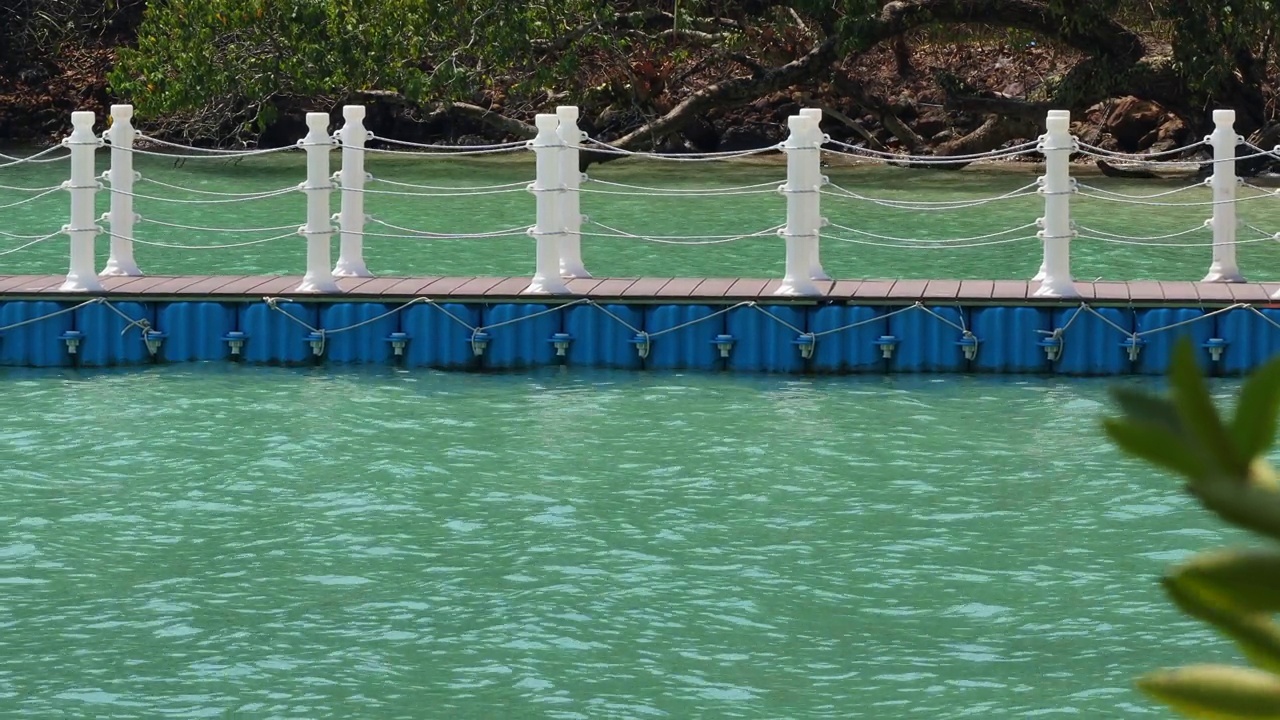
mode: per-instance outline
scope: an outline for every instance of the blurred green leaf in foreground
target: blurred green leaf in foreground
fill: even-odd
[[[1264,456],[1274,442],[1280,410],[1280,357],[1255,370],[1244,382],[1233,419],[1223,419],[1212,400],[1190,341],[1185,339],[1178,345],[1169,373],[1169,392],[1163,396],[1123,387],[1113,391],[1123,416],[1103,421],[1107,434],[1123,450],[1183,477],[1186,489],[1207,509],[1232,524],[1271,541],[1280,540],[1280,495],[1274,471]],[[1205,720],[1235,720],[1280,719],[1280,627],[1273,619],[1280,606],[1280,548],[1272,544],[1258,548],[1226,549],[1198,554],[1170,570],[1160,581],[1169,597],[1183,612],[1205,622],[1236,643],[1253,667],[1203,664],[1154,671],[1138,679],[1138,688],[1187,717]]]

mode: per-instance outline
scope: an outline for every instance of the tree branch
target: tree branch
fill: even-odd
[[[771,68],[750,77],[735,77],[706,87],[692,94],[667,113],[613,142],[614,146],[629,150],[641,146],[657,146],[667,137],[678,131],[698,114],[710,109],[742,105],[764,95],[810,79],[828,68],[836,58],[837,38],[831,36],[816,45],[805,55],[784,65]],[[580,157],[583,170],[590,165],[616,159],[616,155],[583,150]]]
[[[1134,63],[1146,53],[1139,36],[1110,18],[1091,13],[1087,22],[1080,22],[1078,15],[1069,16],[1038,0],[896,0],[884,6],[879,13],[866,17],[855,23],[856,49],[865,50],[881,42],[926,26],[977,22],[1003,27],[1023,29],[1057,40],[1094,55],[1125,59]]]

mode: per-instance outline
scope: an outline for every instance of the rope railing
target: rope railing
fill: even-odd
[[[867,196],[834,184],[829,184],[830,190],[821,190],[821,194],[855,200],[893,209],[919,211],[943,211],[973,208],[996,202],[1038,195],[1038,183],[1034,182],[1006,193],[990,197],[971,199],[934,201],[909,200]]]
[[[21,157],[4,154],[0,154],[0,160],[6,161],[0,164],[0,169],[5,169],[30,164],[52,163],[66,161],[71,157],[70,153],[63,155],[59,155],[51,158],[47,156],[63,148],[60,146],[54,146],[29,156]]]
[[[1033,222],[995,232],[970,237],[938,239],[920,238],[907,238],[880,234],[830,222],[829,226],[845,232],[849,232],[872,239],[905,244],[909,245],[918,244],[968,243],[988,240],[1021,232],[1037,227],[1037,223]]]
[[[775,237],[783,225],[778,225],[751,233],[732,235],[709,235],[661,236],[632,233],[609,226],[587,218],[587,222],[608,231],[604,233],[581,232],[582,237],[605,238],[617,238],[639,240],[660,244],[697,246],[724,244],[746,239],[765,237]]]
[[[833,140],[827,137],[824,144],[834,146],[837,150],[823,149],[837,155],[868,158],[895,164],[906,163],[920,165],[933,165],[967,164],[979,161],[987,161],[1006,160],[1031,154],[1037,151],[1035,141],[1025,143],[1008,148],[976,153],[949,155],[921,155],[899,154],[867,148]]]
[[[840,242],[875,247],[898,249],[917,250],[966,249],[1008,244],[1018,242],[1034,241],[1038,239],[1034,235],[979,241],[980,242],[955,243],[954,241],[930,243],[894,243],[843,237],[835,235],[824,235],[824,238]]]
[[[1280,241],[1280,235],[1239,222],[1236,208],[1280,193],[1238,180],[1234,163],[1264,156],[1280,160],[1280,148],[1266,150],[1241,140],[1234,132],[1234,113],[1216,111],[1214,133],[1202,141],[1146,154],[1124,153],[1083,142],[1069,133],[1069,115],[1059,110],[1049,114],[1046,133],[1037,139],[990,151],[944,156],[893,153],[834,140],[819,130],[820,111],[804,110],[789,119],[786,141],[749,150],[670,153],[632,150],[589,137],[578,128],[576,107],[537,116],[534,139],[481,145],[442,145],[378,137],[364,128],[364,107],[344,107],[344,125],[330,133],[328,114],[307,114],[308,135],[291,146],[235,150],[191,147],[136,132],[130,106],[112,106],[112,124],[101,138],[94,134],[92,113],[73,113],[73,133],[58,146],[24,157],[0,154],[0,168],[71,160],[70,180],[57,186],[0,184],[0,191],[22,197],[0,198],[0,210],[26,205],[64,190],[71,196],[71,220],[60,232],[28,234],[0,231],[0,238],[18,242],[0,255],[15,253],[64,234],[71,237],[71,264],[64,290],[99,290],[101,286],[93,267],[93,237],[110,237],[112,252],[103,274],[141,275],[132,257],[133,244],[180,250],[228,250],[301,237],[307,247],[307,270],[300,291],[337,292],[336,276],[371,276],[362,258],[365,239],[422,241],[530,238],[534,246],[535,268],[526,293],[567,294],[567,279],[590,276],[581,260],[581,243],[620,240],[689,246],[724,245],[752,239],[781,239],[787,262],[779,295],[820,295],[818,283],[829,279],[819,259],[819,240],[893,249],[956,250],[1037,241],[1043,252],[1037,297],[1074,297],[1069,248],[1073,241],[1162,248],[1212,248],[1213,259],[1206,281],[1241,281],[1234,250],[1237,246]],[[906,186],[896,198],[891,191],[866,191],[848,179],[836,184],[822,174],[823,157],[834,154],[895,166],[990,162],[1035,155],[1045,168],[1042,177],[1007,191],[976,197],[918,200]],[[777,194],[785,200],[785,222],[752,232],[667,234],[622,229],[582,214],[582,201],[593,196],[680,199],[684,200]],[[1044,204],[1040,218],[1011,227],[956,237],[884,233],[860,221],[831,222],[821,214],[823,198],[840,202],[842,208],[861,205],[920,214],[967,210],[1034,197]],[[721,162],[780,152],[787,160],[784,179],[715,185],[668,185],[633,183],[590,176],[579,169],[581,152],[681,163]],[[306,156],[306,180],[298,185],[255,191],[230,191],[134,171],[133,158],[139,155],[186,159],[236,160],[297,151]],[[529,193],[534,205],[530,224],[477,232],[449,232],[368,214],[365,204],[383,197],[438,201]],[[363,166],[369,152],[432,158],[532,152],[536,169],[532,180],[483,184],[437,184],[371,174]],[[1072,178],[1072,157],[1087,157],[1151,165],[1211,167],[1207,180],[1143,194],[1111,189]],[[247,223],[244,227],[165,219],[137,213],[135,203],[221,208],[243,202],[276,201],[296,193],[305,198],[306,212],[300,224]],[[1130,234],[1078,224],[1072,217],[1072,205],[1083,201],[1127,206],[1211,211],[1212,217],[1191,228]],[[136,226],[214,237],[226,236],[226,242],[187,243],[137,236]],[[108,191],[112,208],[96,222],[92,212],[96,192]],[[111,152],[111,169],[95,177],[94,155],[103,146]],[[1181,197],[1198,189],[1211,192],[1211,200]],[[135,183],[145,183],[166,192],[136,193]],[[333,236],[340,238],[339,260],[331,262]],[[329,172],[334,151],[341,152],[340,170]],[[334,214],[329,203],[337,193],[342,210]],[[1237,238],[1238,228],[1254,234]]]

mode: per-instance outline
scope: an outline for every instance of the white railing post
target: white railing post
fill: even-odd
[[[95,239],[99,230],[95,220],[95,196],[99,186],[95,170],[96,151],[103,144],[93,131],[95,117],[93,112],[79,111],[72,113],[72,133],[61,142],[70,152],[70,180],[62,185],[70,194],[70,223],[62,228],[70,239],[69,271],[59,290],[66,292],[85,292],[102,291],[103,287],[95,271]]]
[[[133,238],[136,218],[133,206],[134,181],[138,178],[133,168],[133,148],[136,134],[132,123],[133,106],[125,104],[111,105],[111,125],[104,134],[111,144],[111,166],[102,176],[110,185],[110,210],[101,219],[107,221],[111,232],[109,256],[101,276],[143,276],[142,272],[137,265],[134,256]]]
[[[307,240],[307,261],[306,272],[297,292],[331,293],[340,291],[331,271],[331,240],[334,229],[331,224],[330,196],[332,188],[329,170],[329,153],[334,143],[328,132],[328,113],[306,113],[308,133],[297,145],[305,149],[307,166],[307,180],[298,187],[307,194],[307,223],[298,230]]]
[[[1044,195],[1044,216],[1039,222],[1041,229],[1037,234],[1043,243],[1043,272],[1038,289],[1032,294],[1036,297],[1077,297],[1070,268],[1070,243],[1073,232],[1070,216],[1070,198],[1073,191],[1073,184],[1070,174],[1069,161],[1074,149],[1074,139],[1070,132],[1070,111],[1053,110],[1048,113],[1046,124],[1047,132],[1041,136],[1038,149],[1045,156],[1046,167],[1039,191]]]
[[[535,121],[537,135],[529,144],[536,154],[536,179],[530,189],[536,196],[536,224],[529,234],[536,239],[536,259],[535,272],[530,285],[523,292],[531,294],[568,294],[569,290],[561,278],[560,248],[563,231],[559,209],[559,197],[565,194],[561,182],[561,152],[563,145],[557,133],[559,121],[555,114],[536,114]]]
[[[789,135],[783,146],[787,159],[787,183],[779,190],[785,195],[787,203],[787,224],[780,233],[785,239],[786,256],[784,279],[774,294],[790,296],[815,295],[820,294],[811,276],[813,265],[811,256],[820,222],[817,212],[817,196],[819,189],[807,167],[818,153],[813,141],[812,127],[815,121],[811,116],[795,115],[788,118]]]
[[[364,205],[364,187],[367,178],[364,165],[365,149],[368,133],[363,123],[366,113],[366,107],[358,105],[349,105],[343,107],[344,125],[335,135],[342,147],[342,168],[336,176],[341,187],[341,206],[337,217],[341,233],[339,257],[333,271],[335,277],[372,277],[363,258],[363,243],[365,218]]]
[[[581,248],[581,234],[582,216],[580,210],[580,195],[581,173],[579,166],[579,150],[583,135],[578,126],[579,108],[575,106],[561,106],[555,110],[559,123],[557,134],[564,146],[561,152],[560,180],[565,190],[560,206],[562,223],[564,231],[560,245],[560,275],[566,278],[592,278],[583,263]]]
[[[1214,161],[1213,173],[1209,181],[1214,202],[1212,218],[1205,223],[1212,229],[1213,237],[1211,268],[1201,282],[1245,282],[1238,266],[1236,249],[1237,227],[1236,195],[1237,181],[1235,164],[1236,148],[1240,140],[1234,129],[1235,110],[1214,110],[1213,115],[1215,130],[1204,140],[1212,145]]]
[[[809,117],[812,121],[810,128],[812,135],[811,141],[816,150],[807,160],[805,169],[815,187],[819,188],[826,182],[821,173],[822,146],[828,139],[819,127],[824,113],[821,108],[807,108],[799,111],[800,116]],[[818,220],[811,242],[810,255],[811,267],[810,278],[816,281],[826,281],[831,279],[822,266],[820,259],[820,243],[821,227],[826,223],[821,217],[820,192],[815,194],[813,199],[814,213]]]

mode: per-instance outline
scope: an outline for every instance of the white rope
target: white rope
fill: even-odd
[[[45,190],[29,197],[6,205],[0,205],[0,210],[12,208],[33,202],[49,195],[62,189],[60,186]]]
[[[373,195],[383,195],[407,197],[437,198],[450,197],[467,197],[485,195],[496,195],[520,192],[525,192],[527,187],[510,187],[502,189],[469,191],[463,192],[433,192],[425,193],[419,192],[384,190],[376,190],[367,188],[354,188],[344,187],[335,182],[335,187],[343,191]]]
[[[280,308],[278,304],[282,302],[293,303],[293,299],[270,297],[263,297],[263,302],[272,310],[280,313],[293,322],[297,323],[318,337],[319,346],[317,350],[318,355],[323,353],[328,336],[349,331],[380,321],[416,304],[427,304],[436,305],[435,301],[425,297],[415,298],[399,306],[377,316],[343,327],[331,329],[317,328]]]
[[[37,188],[0,185],[0,190],[18,192],[27,192],[38,193],[60,189],[62,185],[41,187]]]
[[[742,307],[749,307],[755,305],[754,301],[744,301],[709,314],[705,316],[654,332],[643,332],[639,333],[650,339],[660,337],[666,334],[675,332],[698,324],[704,322]]]
[[[1280,241],[1280,232],[1269,232],[1248,223],[1244,223],[1245,227],[1261,235]]]
[[[1252,239],[1236,240],[1224,243],[1219,241],[1209,241],[1197,243],[1167,243],[1138,241],[1108,237],[1097,237],[1086,235],[1077,235],[1078,239],[1091,240],[1115,244],[1157,247],[1192,248],[1203,249],[1217,244],[1240,245],[1277,241],[1276,237],[1271,236]]]
[[[79,309],[91,305],[98,304],[102,304],[107,302],[105,298],[98,297],[85,301],[73,306],[55,311],[38,317],[20,321],[0,327],[0,334],[17,328],[36,323],[62,315],[74,312]]]
[[[1245,305],[1244,308],[1250,311],[1270,324],[1275,328],[1280,329],[1280,323],[1278,323],[1268,315],[1263,313],[1258,309],[1251,305]]]
[[[146,317],[136,319],[131,317],[113,304],[105,299],[103,299],[103,305],[128,323],[123,327],[119,335],[123,336],[132,328],[137,327],[143,339],[145,340],[152,327],[150,322]]]
[[[416,298],[379,316],[351,325],[334,329],[317,328],[279,308],[279,302],[295,302],[287,298],[264,297],[263,300],[272,310],[280,312],[293,321],[318,336],[319,352],[322,353],[327,336],[351,330],[375,322],[415,304],[426,304],[432,306],[457,323],[471,331],[471,341],[474,352],[480,339],[480,335],[486,331],[538,318],[576,305],[587,304],[594,304],[589,298],[583,298],[553,306],[545,310],[490,325],[473,326],[449,311],[435,300],[427,297]]]
[[[777,151],[783,147],[780,143],[757,149],[740,151],[668,154],[649,152],[629,151],[589,137],[584,137],[584,141],[596,146],[588,151],[593,152],[676,162],[706,162],[739,158]]]
[[[186,225],[161,221],[139,216],[139,221],[161,226],[192,231],[223,233],[250,233],[273,232],[296,229],[296,224],[281,226],[257,228],[216,228]]]
[[[1218,200],[1183,202],[1152,202],[1098,194],[1094,194],[1079,192],[1079,196],[1083,197],[1115,203],[1145,206],[1162,207],[1189,207],[1223,205],[1227,205],[1265,198],[1274,198],[1272,193],[1241,197],[1235,197],[1229,200]],[[1105,192],[1098,188],[1084,184],[1079,184],[1080,188],[1089,190]]]
[[[643,240],[660,244],[681,245],[693,246],[722,244],[744,239],[768,236],[772,236],[785,225],[778,225],[752,233],[729,236],[647,236],[634,234],[614,228],[587,217],[587,222],[610,231],[611,235],[598,233],[579,233],[584,237],[607,237]]]
[[[1128,236],[1091,228],[1083,225],[1076,225],[1079,229],[1097,236],[1092,239],[1114,238],[1119,240],[1134,241],[1154,241],[1170,239],[1184,236],[1200,232],[1207,232],[1210,230],[1204,224],[1181,231],[1162,235],[1152,236]]]
[[[0,256],[6,256],[26,249],[45,241],[55,238],[63,233],[57,232],[45,236],[32,239],[25,243],[19,246],[0,252]]]
[[[712,191],[676,193],[664,191],[654,192],[630,191],[598,190],[583,186],[578,191],[584,194],[608,195],[638,197],[688,198],[693,197],[720,197],[742,195],[775,194],[777,189],[765,189],[722,191]]]
[[[521,147],[490,149],[468,150],[452,150],[448,152],[427,152],[365,147],[344,147],[343,150],[352,150],[370,153],[418,157],[436,157],[481,155],[507,153],[522,149]]]
[[[266,195],[271,195],[277,193],[283,193],[297,189],[296,185],[292,186],[265,191],[245,193],[237,193],[210,191],[176,185],[167,183],[143,176],[141,180],[166,188],[197,194],[224,197],[231,197],[247,199],[252,199]]]
[[[835,184],[829,185],[836,192],[821,190],[821,194],[863,201],[898,210],[937,211],[946,211],[976,207],[995,202],[1037,195],[1038,183],[1031,183],[1006,193],[991,197],[972,200],[928,201],[898,200],[865,196]]]
[[[370,176],[369,180],[395,186],[424,190],[443,191],[477,191],[527,187],[531,181],[527,181],[485,186],[441,186],[423,185],[389,180],[381,178]]]
[[[297,236],[298,232],[296,231],[275,236],[246,242],[214,245],[189,245],[165,243],[145,240],[134,237],[128,237],[104,230],[103,234],[112,237],[130,241],[141,245],[171,249],[188,250],[215,250],[239,248],[257,245]]]
[[[1132,164],[1144,166],[1179,165],[1211,165],[1219,163],[1231,163],[1259,158],[1272,153],[1261,152],[1218,159],[1213,158],[1180,161],[1158,160],[1143,160],[1141,155],[1124,156],[1106,155],[1088,150],[1081,150],[1079,154],[1097,159],[1113,161],[1124,161]]]
[[[44,156],[63,148],[59,145],[51,147],[27,157],[20,157],[0,154],[0,158],[9,161],[0,165],[0,169],[31,163],[46,163],[61,162],[70,158],[70,153],[53,158],[44,158]]]
[[[15,234],[3,231],[0,231],[0,237],[11,239],[20,240],[45,239],[55,237],[63,232],[60,230],[45,236]]]
[[[810,334],[815,338],[838,333],[865,325],[884,320],[896,315],[915,309],[920,303],[914,305],[903,307],[893,311],[835,328]]]
[[[1209,313],[1205,313],[1186,320],[1179,320],[1179,322],[1169,324],[1156,328],[1152,328],[1147,331],[1141,331],[1133,333],[1133,337],[1145,337],[1149,334],[1153,334],[1165,332],[1188,325],[1212,318],[1212,316],[1228,313],[1232,310],[1237,310],[1250,306],[1243,303],[1245,302],[1236,302],[1236,304],[1222,307]]]
[[[632,190],[660,193],[679,194],[692,194],[730,192],[768,188],[770,193],[781,183],[785,183],[785,179],[771,182],[758,183],[750,185],[730,187],[696,188],[668,188],[633,185],[602,180],[585,176],[582,180],[595,184]]]
[[[1077,140],[1077,148],[1081,151],[1108,157],[1131,159],[1138,161],[1142,161],[1153,158],[1158,158],[1184,154],[1192,150],[1207,145],[1202,139],[1184,146],[1168,150],[1149,153],[1129,153],[1110,150]]]
[[[1195,189],[1201,189],[1206,187],[1205,183],[1198,183],[1181,187],[1171,190],[1145,195],[1135,195],[1120,193],[1093,186],[1085,185],[1081,186],[1109,196],[1132,200],[1146,200],[1155,198],[1164,197]]]
[[[374,135],[370,133],[367,141],[378,141],[400,146],[410,147],[433,150],[443,150],[451,153],[455,151],[504,150],[521,149],[527,147],[527,141],[515,141],[503,143],[484,145],[470,145],[466,146],[435,144],[426,144],[392,139]]]
[[[816,344],[816,334],[806,332],[770,312],[755,301],[744,301],[710,314],[675,326],[651,333],[632,325],[597,302],[587,299],[586,304],[595,308],[629,330],[634,334],[640,357],[647,358],[649,354],[649,345],[651,340],[666,334],[678,331],[714,318],[742,307],[749,307],[754,308],[775,321],[797,333],[799,337],[808,338]]]
[[[939,159],[954,160],[978,160],[997,155],[1022,154],[1035,149],[1040,141],[1032,140],[1009,147],[981,152],[972,152],[962,155],[901,155],[896,152],[889,152],[882,150],[873,150],[869,147],[865,147],[835,140],[827,140],[827,145],[834,145],[860,154],[871,155],[890,160],[904,161],[915,160],[935,160]]]
[[[901,249],[929,250],[948,249],[960,249],[990,246],[1032,240],[1040,240],[1040,238],[1032,237],[1019,237],[964,244],[944,244],[940,243],[926,244],[904,244],[898,245],[886,243],[848,238],[831,235],[823,235],[822,238],[841,242],[878,247]]]
[[[1037,226],[1036,221],[985,235],[962,238],[941,238],[937,239],[919,238],[905,238],[893,236],[882,235],[834,223],[829,224],[832,227],[866,237],[881,240],[904,243],[938,244],[963,243],[986,240],[1004,236],[1023,231]]]
[[[975,154],[971,156],[925,156],[897,155],[889,153],[881,153],[874,155],[864,154],[875,152],[864,148],[859,148],[849,145],[856,151],[832,150],[828,149],[824,152],[847,157],[856,157],[889,164],[944,165],[985,161],[994,161],[1011,159],[1028,154],[1033,151],[1024,151],[1004,153]]]
[[[396,236],[391,237],[455,239],[476,239],[518,236],[527,235],[528,226],[521,226],[493,231],[478,233],[440,233],[399,226],[375,218],[369,217],[370,221],[383,226],[406,233],[411,233],[410,235]]]
[[[1280,158],[1280,146],[1267,150],[1248,141],[1244,141],[1243,144],[1250,149],[1255,151],[1254,155],[1238,157],[1237,160],[1246,159],[1251,159],[1256,157],[1267,156],[1273,158]]]
[[[296,145],[283,146],[274,148],[247,150],[227,150],[189,146],[158,139],[142,133],[136,133],[136,140],[186,151],[205,153],[207,155],[180,155],[168,153],[158,153],[146,151],[135,147],[120,147],[120,149],[143,154],[185,159],[226,159],[256,156],[289,151],[298,149]],[[106,142],[110,146],[110,138],[106,137]]]
[[[293,187],[251,196],[222,199],[180,199],[149,196],[112,188],[110,192],[117,193],[131,197],[159,202],[182,204],[224,204],[260,200],[279,197],[298,190],[299,188]]]

